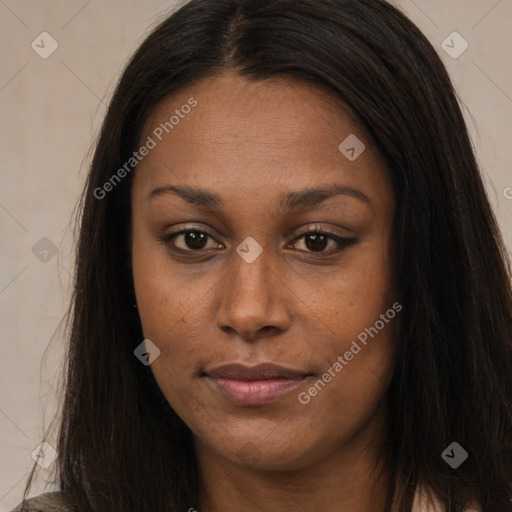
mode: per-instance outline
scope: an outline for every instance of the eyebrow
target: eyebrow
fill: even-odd
[[[371,206],[374,206],[369,197],[359,190],[354,188],[338,184],[331,184],[331,185],[297,191],[288,193],[281,196],[279,206],[282,211],[291,211],[311,209],[317,206],[329,198],[340,195],[344,195],[352,197],[366,203]],[[188,186],[167,185],[155,189],[151,191],[147,198],[149,200],[169,194],[174,194],[188,202],[197,206],[213,211],[219,211],[222,207],[224,202],[220,196],[207,190]]]

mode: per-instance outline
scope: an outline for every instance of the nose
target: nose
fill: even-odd
[[[247,341],[253,341],[259,338],[277,334],[286,331],[290,324],[289,298],[290,294],[289,289],[284,281],[283,274],[272,261],[272,256],[268,250],[264,250],[256,260],[250,263],[244,260],[238,253],[234,252],[227,263],[230,269],[218,286],[216,299],[218,303],[216,314],[216,326],[233,336],[237,335]]]

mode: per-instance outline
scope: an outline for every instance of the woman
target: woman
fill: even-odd
[[[158,26],[135,53],[116,88],[99,138],[83,198],[64,401],[57,448],[60,492],[48,493],[26,503],[26,510],[126,511],[347,511],[370,512],[439,511],[512,511],[512,449],[512,299],[509,261],[486,195],[453,87],[435,50],[413,24],[384,0],[192,0]]]

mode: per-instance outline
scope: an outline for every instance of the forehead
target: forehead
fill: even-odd
[[[382,179],[383,162],[371,139],[357,120],[335,95],[312,84],[289,77],[280,77],[252,82],[232,72],[228,71],[214,77],[203,79],[166,98],[149,115],[142,134],[141,143],[150,137],[157,143],[138,166],[134,186],[146,189],[163,185],[163,181],[192,183],[201,185],[238,186],[240,190],[254,190],[257,186],[273,184],[279,186],[295,181],[305,185],[319,184],[325,176],[331,180],[344,177],[362,185],[369,179]],[[356,135],[365,144],[365,152],[356,161],[350,161],[339,151],[339,146],[347,137]],[[190,103],[192,97],[198,104],[191,109],[182,107]],[[168,123],[173,115],[172,125]]]

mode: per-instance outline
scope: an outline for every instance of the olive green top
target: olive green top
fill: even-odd
[[[47,492],[34,497],[25,499],[24,504],[26,512],[73,512],[74,508],[66,501],[62,492],[58,491]],[[15,508],[10,512],[21,512],[22,502]]]

